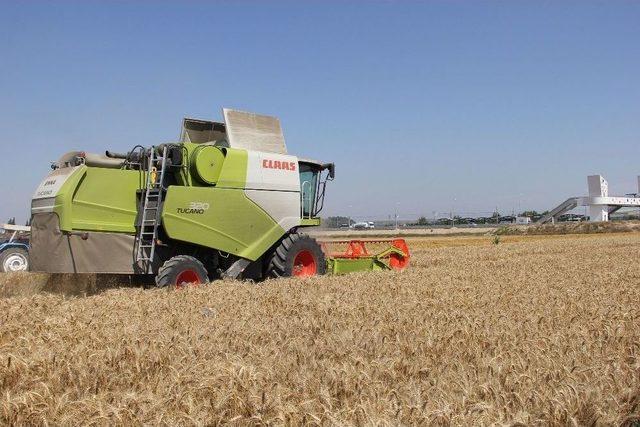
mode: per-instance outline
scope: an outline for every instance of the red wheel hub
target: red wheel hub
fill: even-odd
[[[317,266],[316,261],[314,255],[310,251],[306,250],[302,250],[295,255],[293,266],[293,276],[305,277],[306,276],[312,276],[317,274]]]
[[[197,272],[193,270],[184,270],[177,275],[176,280],[176,287],[181,288],[190,285],[197,285],[203,282],[202,281]]]

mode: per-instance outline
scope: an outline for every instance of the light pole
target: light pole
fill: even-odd
[[[397,231],[398,227],[398,208],[399,202],[396,202],[395,207],[395,228]]]
[[[454,196],[452,208],[450,213],[451,223],[451,227],[454,228],[455,226],[455,219],[454,215],[455,211],[456,198]]]
[[[518,215],[519,217],[522,213],[521,202],[523,197],[523,193],[521,193],[519,194],[518,203]]]

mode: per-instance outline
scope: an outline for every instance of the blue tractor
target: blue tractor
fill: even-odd
[[[10,224],[2,224],[1,228],[4,230],[5,240],[0,245],[0,271],[4,272],[27,271],[29,267],[28,255],[29,247],[29,239],[30,227],[26,226],[21,226]],[[8,239],[5,238],[9,235]]]

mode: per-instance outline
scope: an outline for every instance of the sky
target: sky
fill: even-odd
[[[601,174],[609,180],[610,195],[638,191],[640,148],[640,1],[520,1],[234,2],[154,2],[148,1],[0,2],[0,171],[0,221],[14,215],[22,222],[28,217],[31,194],[57,158],[66,151],[125,151],[137,144],[152,145],[177,140],[182,116],[220,120],[222,106],[280,117],[289,153],[336,163],[336,180],[328,185],[324,215],[346,215],[363,219],[384,219],[397,211],[402,219],[453,211],[464,216],[499,211],[550,209],[570,196],[586,195],[586,175]]]

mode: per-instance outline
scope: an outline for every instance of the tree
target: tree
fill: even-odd
[[[428,225],[428,221],[426,217],[422,216],[418,218],[417,225],[421,226],[425,226]]]
[[[455,215],[454,218],[455,224],[467,224],[469,223],[469,219],[468,218],[464,218],[458,215]]]
[[[533,210],[529,211],[525,211],[521,213],[520,212],[520,216],[527,217],[531,218],[540,216],[540,215],[537,211]]]

